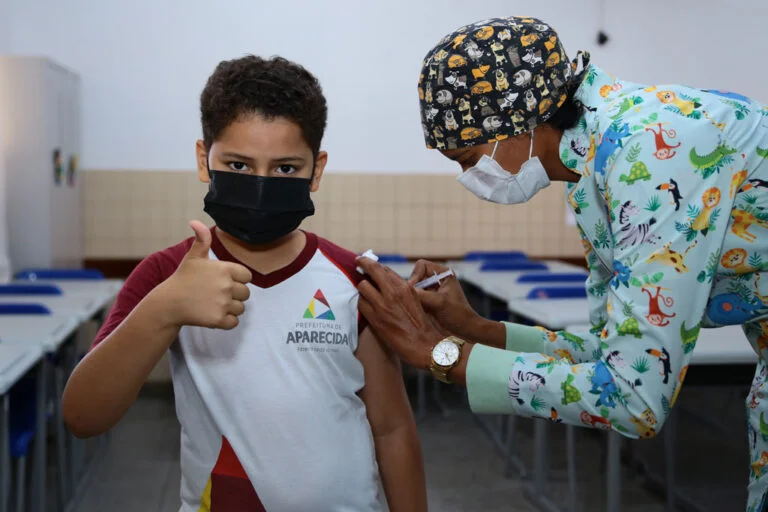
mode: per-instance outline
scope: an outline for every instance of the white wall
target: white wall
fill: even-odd
[[[11,6],[11,0],[0,0],[0,54],[9,52],[11,43],[10,30],[11,22],[10,24]]]
[[[23,54],[44,54],[81,73],[83,88],[83,167],[93,169],[190,169],[194,166],[193,143],[199,137],[198,94],[218,61],[252,53],[263,55],[280,54],[303,64],[320,77],[330,103],[330,124],[325,141],[331,171],[454,172],[450,163],[424,148],[418,113],[416,85],[422,57],[441,36],[463,24],[488,17],[520,14],[540,17],[557,28],[572,58],[582,48],[591,49],[594,62],[616,75],[633,81],[678,83],[735,90],[768,102],[768,69],[763,58],[768,47],[763,21],[768,18],[768,1],[744,0],[738,2],[685,0],[607,1],[607,30],[612,40],[601,49],[594,42],[599,25],[598,0],[551,0],[534,4],[517,0],[389,0],[380,3],[367,0],[221,0],[106,0],[0,0],[12,2],[11,50]]]

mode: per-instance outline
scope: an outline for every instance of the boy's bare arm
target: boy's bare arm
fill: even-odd
[[[427,510],[426,486],[422,453],[417,431],[403,381],[399,361],[396,356],[380,343],[370,329],[366,329],[360,336],[358,349],[356,355],[363,365],[365,373],[365,386],[360,395],[366,405],[368,418],[374,437],[377,459],[385,492],[390,510],[394,512],[422,512]]]
[[[102,433],[116,424],[123,416],[135,399],[151,371],[176,338],[181,326],[190,325],[228,329],[234,328],[238,322],[237,318],[244,310],[243,302],[248,298],[249,291],[245,284],[252,278],[250,272],[241,265],[207,259],[211,241],[211,232],[202,223],[192,223],[197,238],[175,273],[148,293],[114,331],[90,352],[77,366],[66,385],[63,398],[63,411],[65,423],[74,434],[80,437],[88,437]]]

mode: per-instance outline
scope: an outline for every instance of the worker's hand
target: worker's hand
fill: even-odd
[[[385,342],[407,363],[417,368],[428,369],[431,362],[431,352],[435,345],[444,338],[431,323],[418,298],[415,289],[389,268],[367,258],[358,258],[357,263],[373,281],[364,280],[358,287],[360,293],[359,308],[378,338]]]
[[[476,338],[475,327],[482,319],[471,307],[456,276],[452,276],[442,280],[440,284],[425,290],[415,289],[417,295],[426,311],[439,323],[443,330],[460,337],[467,339]],[[425,260],[419,260],[416,264],[408,281],[411,286],[426,278],[450,270],[446,266]]]
[[[232,329],[238,325],[238,316],[244,312],[244,302],[249,298],[250,292],[246,284],[251,280],[251,272],[244,266],[239,264],[208,259],[212,239],[212,235],[208,227],[198,221],[191,221],[190,226],[195,233],[195,240],[174,274],[161,285],[169,306],[171,321],[178,326],[189,325],[223,329]]]

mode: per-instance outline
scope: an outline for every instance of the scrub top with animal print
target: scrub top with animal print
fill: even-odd
[[[576,216],[590,270],[587,283],[592,331],[580,333],[558,332],[508,323],[508,352],[477,345],[472,352],[466,377],[471,403],[475,412],[509,412],[613,430],[634,438],[653,437],[670,413],[681,388],[700,328],[741,324],[761,359],[748,403],[752,463],[749,511],[757,510],[768,485],[768,404],[765,400],[768,347],[768,258],[768,108],[739,94],[673,85],[648,86],[618,80],[592,65],[575,95],[587,108],[577,127],[566,131],[560,146],[562,162],[581,177],[567,188],[567,200]]]

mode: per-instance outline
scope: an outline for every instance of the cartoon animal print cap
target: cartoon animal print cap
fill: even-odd
[[[526,17],[493,18],[467,25],[444,37],[425,57],[418,86],[422,121],[427,148],[452,149],[497,141],[527,132],[549,119],[565,101],[572,85],[579,84],[589,61],[589,53],[580,52],[574,61],[570,62],[555,30],[537,19]],[[577,66],[580,56],[582,67]]]

